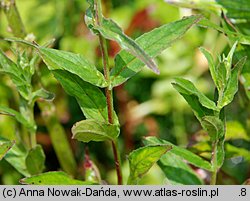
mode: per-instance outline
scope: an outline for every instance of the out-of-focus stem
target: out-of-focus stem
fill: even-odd
[[[1,6],[3,9],[5,13],[6,17],[8,21],[9,26],[14,36],[18,37],[23,38],[26,36],[26,32],[23,24],[19,13],[15,3],[15,0],[1,0]]]
[[[55,105],[51,102],[41,102],[37,104],[42,112],[42,116],[44,120],[46,126],[49,132],[53,147],[54,147],[57,157],[62,168],[67,173],[72,175],[76,175],[76,170],[77,165],[71,148],[67,139],[66,134],[55,113]],[[11,29],[14,36],[24,38],[26,35],[26,31],[19,13],[14,0],[0,0],[2,4],[0,4],[4,11],[8,21],[9,26]],[[30,133],[30,143],[32,148],[36,143],[36,133]],[[39,81],[37,81],[36,85],[40,85]],[[33,109],[29,112],[33,113]]]
[[[61,125],[56,115],[55,111],[55,107],[52,102],[47,102],[43,101],[45,102],[38,102],[39,107],[42,112],[42,116],[45,123],[47,129],[48,129],[51,140],[58,159],[61,166],[64,171],[71,175],[76,175],[77,166],[74,157],[72,150],[67,139],[65,131]]]

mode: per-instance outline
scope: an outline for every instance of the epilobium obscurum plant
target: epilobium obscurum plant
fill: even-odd
[[[130,172],[128,182],[124,181],[122,169],[120,149],[118,145],[118,139],[120,132],[120,123],[113,105],[113,88],[122,84],[142,70],[145,65],[157,74],[160,73],[154,58],[184,35],[191,26],[199,22],[201,25],[221,30],[207,20],[200,21],[201,16],[192,16],[164,25],[149,32],[134,40],[126,35],[122,30],[113,20],[103,17],[100,0],[87,0],[89,6],[85,15],[85,23],[90,30],[98,38],[102,60],[102,72],[82,55],[50,48],[46,45],[39,46],[35,41],[27,40],[25,30],[22,25],[20,17],[16,16],[15,20],[9,20],[10,27],[14,29],[18,20],[21,27],[12,32],[16,38],[8,38],[7,41],[14,42],[18,44],[15,48],[19,59],[11,61],[5,54],[1,53],[1,66],[3,73],[10,76],[20,96],[25,98],[26,102],[20,101],[19,111],[1,106],[2,113],[11,115],[27,129],[27,143],[21,141],[15,144],[14,139],[1,141],[0,157],[5,159],[26,177],[20,181],[26,184],[101,184],[102,180],[98,169],[86,153],[85,160],[85,181],[72,179],[69,175],[76,176],[73,156],[68,154],[69,146],[62,146],[59,135],[51,135],[52,141],[63,170],[67,172],[47,172],[40,174],[44,167],[44,155],[40,145],[35,145],[36,130],[24,123],[29,119],[35,129],[36,123],[33,117],[26,114],[23,105],[30,105],[29,114],[34,114],[34,103],[32,97],[40,91],[37,96],[45,98],[51,98],[52,94],[40,88],[39,82],[34,85],[31,79],[38,69],[39,55],[50,71],[69,95],[75,97],[86,119],[78,122],[72,128],[73,138],[84,143],[106,141],[110,143],[114,158],[118,184],[138,184],[141,179],[157,161],[159,166],[165,174],[167,183],[176,184],[203,184],[204,182],[188,164],[211,172],[211,184],[215,184],[217,173],[224,161],[224,144],[226,129],[225,122],[224,107],[231,102],[238,89],[238,77],[246,58],[244,57],[236,63],[232,61],[237,44],[235,43],[227,57],[222,56],[217,66],[211,54],[203,48],[200,49],[208,60],[210,72],[216,87],[213,101],[208,98],[196,88],[192,82],[182,78],[176,78],[173,85],[193,109],[195,115],[210,138],[209,143],[212,147],[209,158],[205,159],[189,150],[155,137],[148,137],[144,139],[145,146],[131,152],[128,157]],[[114,62],[110,62],[108,54],[107,40],[116,41],[122,49],[115,57]],[[54,126],[55,117],[43,118],[47,125],[50,132],[57,131],[58,125]],[[36,102],[42,111],[46,108],[38,98]],[[24,152],[15,148],[23,145],[27,146]],[[72,158],[70,165],[66,165],[70,155]],[[21,73],[18,79],[14,76],[16,72]],[[25,89],[29,91],[28,96],[24,96]],[[67,155],[67,160],[62,159]],[[31,161],[36,161],[33,165]],[[47,113],[51,115],[52,111]],[[26,168],[25,172],[21,170]]]
[[[183,35],[189,28],[200,20],[201,16],[191,16],[175,22],[164,25],[150,32],[145,34],[134,40],[124,34],[123,30],[112,20],[104,17],[102,13],[100,0],[88,0],[89,6],[85,16],[85,21],[87,26],[92,32],[98,36],[103,63],[103,74],[91,63],[81,55],[49,48],[16,38],[9,39],[7,40],[28,44],[36,49],[46,65],[63,87],[68,94],[75,97],[86,118],[87,119],[76,123],[72,128],[73,138],[83,142],[98,141],[110,141],[113,151],[117,175],[117,181],[119,185],[124,183],[122,175],[119,149],[117,141],[120,131],[119,121],[113,106],[113,96],[112,91],[114,87],[123,83],[140,71],[145,65],[158,74],[159,71],[153,58],[160,54],[164,50]],[[152,166],[164,154],[172,148],[169,144],[153,144],[137,149],[129,154],[130,174],[127,184],[137,184],[139,180]],[[23,183],[44,184],[57,180],[56,184],[60,182],[62,177],[62,173],[50,172],[27,178],[22,180]],[[115,65],[111,70],[107,50],[107,44],[106,40],[113,40],[117,42],[122,49],[115,57]],[[105,88],[105,95],[100,89]],[[88,182],[98,183],[97,180]],[[71,184],[77,181],[72,180]]]

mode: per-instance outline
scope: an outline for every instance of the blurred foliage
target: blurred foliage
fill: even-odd
[[[181,39],[157,58],[157,63],[161,73],[158,77],[146,68],[136,76],[132,78],[126,83],[115,88],[115,104],[121,124],[121,135],[119,142],[123,157],[132,150],[142,145],[141,140],[143,136],[154,136],[162,138],[182,147],[186,147],[193,152],[204,158],[210,158],[211,147],[207,142],[208,135],[202,129],[188,106],[170,84],[175,76],[185,77],[194,82],[197,88],[213,100],[214,86],[209,74],[207,61],[198,48],[202,46],[211,51],[214,57],[228,51],[233,43],[226,35],[213,29],[195,26]],[[87,4],[85,0],[15,0],[27,32],[34,34],[37,43],[42,44],[55,37],[54,48],[81,54],[100,67],[101,61],[97,38],[91,34],[85,25],[83,19]],[[181,1],[187,4],[175,4],[175,1],[151,0],[104,0],[103,5],[104,14],[118,22],[129,36],[135,38],[148,31],[163,24],[168,23],[188,15],[201,13],[216,25],[225,25],[228,30],[235,31],[226,21],[232,17],[233,27],[245,35],[250,35],[249,12],[245,16],[237,18],[237,14],[227,6],[226,1],[218,0],[216,5],[223,8],[226,18],[222,18],[217,8],[205,6],[200,8],[188,6],[189,1]],[[236,101],[227,107],[225,111],[227,118],[227,127],[225,147],[226,151],[226,160],[218,176],[218,184],[242,184],[250,175],[250,110],[248,89],[245,84],[240,86],[240,90],[236,96]],[[56,94],[54,102],[57,109],[57,116],[67,132],[68,136],[71,136],[70,129],[74,122],[84,119],[81,111],[74,98],[68,96],[45,66],[41,62],[39,69],[42,84],[48,90]],[[116,180],[112,152],[108,143],[104,142],[85,144],[70,140],[78,165],[80,179],[84,177],[83,163],[84,159],[84,148],[88,145],[90,157],[100,171],[101,179],[108,183],[114,184]],[[46,171],[59,170],[59,163],[42,119],[39,108],[35,104],[35,117],[38,127],[37,141],[43,146],[46,156]],[[6,75],[0,74],[0,104],[14,108],[18,107],[17,95],[12,83]],[[0,163],[0,184],[16,184],[22,176],[3,159]],[[11,58],[10,43],[1,39],[12,36],[2,9],[0,11],[0,48]],[[0,115],[0,136],[9,139],[14,139],[17,126],[14,120],[8,116]],[[139,184],[159,184],[168,183],[160,169],[155,164],[152,170],[141,180]],[[249,46],[242,45],[242,49],[238,51],[239,57],[248,54],[248,60],[243,72],[250,72],[250,53]],[[112,59],[119,50],[117,43],[109,42],[109,55]],[[207,184],[208,180],[208,172],[193,168],[197,173]],[[128,163],[124,162],[123,166],[124,178],[128,177],[129,168]],[[250,83],[250,74],[245,74],[241,81],[245,83]]]

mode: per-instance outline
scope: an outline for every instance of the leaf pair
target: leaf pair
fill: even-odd
[[[213,115],[219,112],[214,102],[208,98],[197,89],[191,81],[181,78],[176,78],[174,82],[172,84],[177,91],[182,95],[192,109],[195,115],[200,122],[203,128],[208,131],[209,136],[213,139],[217,138],[220,135],[222,135],[221,131],[224,131],[224,126],[223,122],[217,117]]]
[[[19,144],[15,144],[6,154],[4,158],[7,162],[11,164],[14,168],[24,176],[28,176],[41,173],[44,169],[45,157],[45,155],[41,146],[37,145],[33,148],[28,151],[21,145]]]
[[[193,170],[187,163],[191,164],[199,168],[200,168],[211,171],[213,169],[212,168],[211,164],[207,161],[198,156],[184,148],[179,147],[167,141],[159,139],[155,137],[146,137],[143,142],[147,145],[154,145],[159,144],[163,145],[170,146],[173,148],[163,156],[161,158],[158,162],[158,164],[165,174],[166,178],[170,184],[186,184],[201,185],[202,183],[201,179],[198,176]]]
[[[246,57],[244,57],[237,62],[233,68],[232,67],[232,63],[234,52],[236,48],[237,44],[237,42],[236,42],[231,49],[227,57],[223,57],[217,66],[215,63],[212,56],[208,51],[203,48],[200,48],[200,49],[206,58],[207,58],[211,75],[214,82],[218,90],[219,96],[219,98],[217,102],[217,106],[219,110],[221,109],[230,103],[233,99],[235,95],[238,90],[238,81],[239,75],[246,61]]]
[[[164,140],[161,140],[154,137],[147,137],[144,141],[145,147],[140,148],[131,152],[128,158],[130,167],[130,173],[128,181],[128,184],[138,184],[139,180],[144,176],[155,163],[159,160],[158,163],[164,172],[166,176],[171,182],[173,184],[202,184],[201,179],[197,175],[184,161],[185,160],[189,163],[197,167],[205,169],[211,171],[212,169],[211,164],[198,156],[187,150],[174,145]]]
[[[149,170],[164,154],[172,148],[170,145],[164,144],[153,144],[155,145],[150,145],[143,147],[140,148],[131,152],[128,157],[130,169],[130,173],[127,184],[128,183],[130,185],[135,184],[133,185],[138,184],[139,181]]]

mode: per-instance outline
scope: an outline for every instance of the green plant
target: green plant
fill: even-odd
[[[208,51],[203,48],[201,50],[208,60],[210,72],[216,87],[215,94],[215,98],[214,102],[212,101],[203,94],[197,90],[193,83],[185,79],[181,78],[176,78],[173,85],[176,89],[185,99],[191,107],[195,115],[201,124],[203,128],[207,131],[211,141],[212,145],[211,171],[212,173],[211,184],[216,184],[216,179],[217,173],[219,169],[223,164],[224,158],[224,142],[226,129],[225,126],[225,118],[223,109],[227,105],[233,100],[234,96],[238,90],[238,78],[246,60],[246,57],[243,58],[235,64],[234,68],[232,70],[232,64],[233,56],[237,43],[235,43],[232,48],[227,57],[223,56],[220,60],[219,64],[216,66],[212,56]]]
[[[10,84],[15,97],[14,104],[8,105],[8,101],[1,102],[0,113],[14,118],[17,122],[12,122],[18,131],[16,135],[6,134],[0,140],[0,159],[4,159],[25,177],[19,181],[23,184],[41,184],[45,185],[58,184],[78,185],[91,184],[103,184],[100,172],[101,168],[93,162],[87,148],[85,146],[84,162],[84,168],[79,164],[79,172],[72,151],[66,138],[66,133],[55,114],[54,95],[43,88],[43,76],[40,68],[42,61],[60,84],[68,95],[75,98],[83,114],[86,119],[76,122],[71,129],[73,139],[84,143],[97,142],[105,142],[108,147],[107,154],[112,148],[115,169],[117,178],[117,184],[139,184],[142,178],[156,162],[165,175],[165,182],[172,184],[202,184],[207,183],[206,179],[200,177],[197,172],[202,169],[211,173],[210,184],[216,184],[218,173],[225,161],[225,158],[233,156],[243,156],[249,161],[249,155],[247,150],[228,143],[229,139],[237,139],[228,128],[230,127],[226,119],[225,107],[231,103],[238,90],[238,80],[241,70],[247,81],[247,71],[243,69],[244,64],[248,64],[246,59],[249,36],[238,31],[226,16],[222,17],[221,26],[199,15],[193,15],[171,23],[163,25],[133,40],[112,20],[103,16],[102,11],[101,0],[87,0],[89,6],[85,15],[85,23],[87,27],[98,39],[102,63],[102,68],[99,68],[99,63],[92,64],[85,56],[71,52],[49,48],[54,42],[48,42],[43,45],[39,45],[33,36],[27,33],[17,9],[14,1],[1,0],[3,8],[14,37],[9,37],[2,41],[12,44],[12,55],[11,59],[1,50],[0,55],[0,65],[3,76],[11,79],[14,86]],[[204,131],[201,141],[186,148],[182,147],[189,139],[184,129],[175,128],[177,140],[177,145],[157,137],[147,137],[143,139],[144,147],[138,148],[128,154],[129,174],[127,182],[125,181],[123,161],[124,157],[119,139],[121,127],[114,105],[113,96],[114,88],[124,84],[146,66],[158,75],[159,73],[155,58],[177,41],[195,24],[202,27],[211,28],[227,36],[233,45],[227,56],[221,55],[217,65],[211,53],[204,48],[199,48],[208,61],[210,73],[215,86],[213,102],[190,81],[179,77],[171,84],[181,94],[190,106]],[[63,171],[45,172],[45,156],[43,148],[36,140],[38,122],[34,119],[35,105],[39,107],[44,122]],[[198,0],[195,4],[185,1],[170,1],[176,5],[194,8],[217,14],[228,5],[223,1],[205,3]],[[175,121],[181,123],[184,128],[184,112],[177,103],[172,103]],[[114,60],[110,59],[109,52],[110,41],[115,41],[122,50],[116,54]],[[238,132],[245,129],[237,125],[230,125]],[[243,85],[247,94],[248,83],[244,81]],[[249,140],[249,136],[240,134],[244,139]],[[178,97],[166,98],[174,102]],[[163,106],[167,102],[155,102]],[[57,32],[60,38],[61,29]],[[184,134],[186,139],[181,139]]]
[[[113,108],[112,88],[121,84],[141,70],[145,64],[155,72],[159,73],[153,58],[160,54],[163,50],[170,46],[175,40],[179,38],[194,24],[200,20],[200,16],[192,16],[176,22],[162,26],[142,36],[134,41],[123,33],[122,29],[113,21],[102,16],[101,5],[100,1],[88,0],[90,6],[85,15],[85,20],[88,27],[92,32],[98,36],[103,60],[103,69],[104,75],[82,56],[68,52],[47,48],[21,39],[13,38],[7,40],[27,44],[37,49],[41,57],[50,70],[63,87],[68,94],[74,96],[77,100],[84,114],[87,119],[77,123],[72,127],[73,138],[83,142],[107,140],[111,142],[113,151],[117,174],[118,184],[123,184],[121,166],[120,155],[117,140],[120,131],[118,118]],[[135,184],[164,153],[172,147],[168,145],[150,145],[134,151],[129,155],[130,171],[129,184]],[[115,67],[110,70],[106,39],[117,41],[123,50],[115,57]],[[98,87],[105,88],[105,96],[102,92]]]

